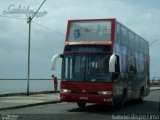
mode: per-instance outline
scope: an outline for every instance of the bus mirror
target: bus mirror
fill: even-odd
[[[116,60],[116,55],[114,54],[112,54],[109,61],[109,72],[115,72],[115,68]]]
[[[62,54],[60,54],[60,58],[64,58],[64,55]]]
[[[112,55],[111,56],[109,62],[109,72],[114,72],[119,73],[120,71],[119,58],[119,56],[114,54]]]
[[[63,55],[61,54],[57,54],[53,56],[51,62],[51,70],[55,70],[56,64],[57,59],[59,58],[63,58]]]

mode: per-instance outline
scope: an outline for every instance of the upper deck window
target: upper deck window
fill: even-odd
[[[71,22],[71,27],[69,33],[69,40],[67,41],[72,42],[82,42],[80,41],[89,42],[96,42],[101,41],[106,42],[111,41],[111,21],[74,21],[76,22]]]

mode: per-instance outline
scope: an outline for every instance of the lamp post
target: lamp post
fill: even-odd
[[[29,25],[29,30],[28,43],[28,63],[27,76],[27,96],[29,96],[29,89],[30,75],[30,43],[31,29],[31,18],[30,16],[27,20],[27,22]]]
[[[30,78],[30,45],[31,41],[30,43],[31,37],[31,22],[34,17],[37,13],[46,0],[44,0],[37,10],[33,15],[32,18],[30,15],[28,19],[27,18],[27,22],[29,25],[29,32],[28,36],[29,34],[28,39],[28,61],[27,74],[27,96],[29,96],[29,92]]]
[[[149,45],[151,47],[153,43],[159,40],[160,40],[160,39],[156,39],[152,41],[151,41]]]
[[[160,41],[160,38],[152,40],[149,44],[149,46],[150,48],[153,44],[154,43],[158,41],[159,39]],[[153,77],[153,80],[155,80],[156,78],[157,77]],[[155,74],[155,76],[156,76],[156,75]],[[155,81],[153,81],[153,82],[154,82]]]
[[[160,40],[160,38],[158,39],[156,39],[150,42],[149,46],[151,47],[152,44],[157,41]],[[159,97],[159,113],[160,111],[160,95]],[[160,77],[158,77],[158,84],[158,86],[160,82],[159,81],[160,81]],[[154,77],[153,76],[153,78],[154,78]]]

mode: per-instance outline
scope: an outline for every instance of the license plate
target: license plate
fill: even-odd
[[[84,100],[88,100],[88,97],[81,96],[79,99]]]

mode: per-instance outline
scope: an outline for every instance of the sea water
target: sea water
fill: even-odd
[[[0,80],[0,94],[15,93],[23,93],[27,92],[27,80]],[[30,80],[29,85],[29,91],[31,92],[35,92],[50,91],[54,91],[54,85],[53,80]],[[58,88],[57,88],[59,91],[60,87],[60,80],[58,80]]]

